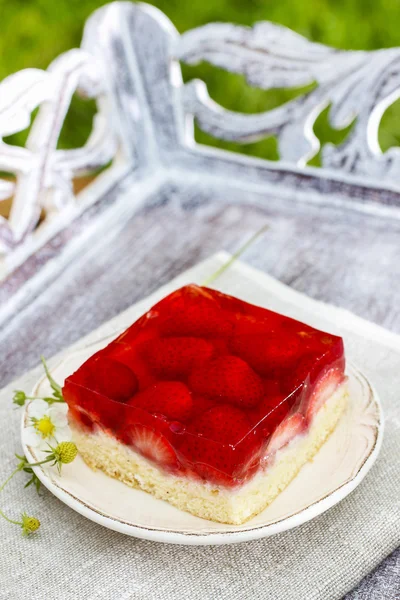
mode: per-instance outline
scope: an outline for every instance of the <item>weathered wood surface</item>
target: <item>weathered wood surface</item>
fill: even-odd
[[[0,141],[0,167],[16,175],[16,183],[0,179],[0,200],[14,195],[9,217],[0,216],[0,279],[9,276],[1,301],[9,299],[75,237],[87,231],[88,211],[91,221],[104,195],[128,174],[139,173],[144,170],[159,178],[176,167],[202,177],[212,171],[217,178],[235,180],[239,186],[258,188],[263,193],[272,188],[275,197],[304,199],[357,206],[363,210],[400,211],[400,151],[393,148],[383,154],[378,144],[378,127],[383,112],[400,94],[398,68],[400,50],[395,48],[373,52],[340,51],[310,42],[291,31],[272,23],[258,23],[252,28],[228,24],[211,24],[179,35],[167,18],[152,6],[117,2],[99,9],[88,21],[81,50],[70,51],[56,59],[46,72],[31,68],[11,76],[0,84],[0,137],[17,132],[29,125],[33,109],[40,108],[24,149]],[[251,85],[262,88],[291,87],[316,82],[318,87],[282,106],[262,114],[250,115],[228,111],[209,99],[204,83],[196,80],[184,85],[178,61],[196,63],[202,60],[245,76]],[[246,158],[195,146],[193,133],[194,118],[205,131],[217,137],[244,142],[274,134],[278,136],[280,155],[279,163]],[[98,109],[91,136],[82,148],[64,151],[57,148],[57,140],[74,91],[97,100]],[[305,167],[306,160],[318,150],[319,143],[313,132],[313,125],[319,114],[331,103],[330,120],[335,127],[342,127],[357,119],[351,133],[340,147],[328,146],[323,150],[323,169]],[[98,181],[81,195],[73,190],[73,178],[107,164],[111,159],[114,163]],[[42,256],[29,260],[47,244]]]

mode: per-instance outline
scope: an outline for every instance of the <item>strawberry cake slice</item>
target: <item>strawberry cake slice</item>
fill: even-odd
[[[189,285],[174,292],[159,302],[109,345],[89,358],[65,383],[63,393],[69,408],[69,419],[79,451],[88,465],[124,482],[147,492],[197,516],[224,523],[241,524],[267,507],[291,481],[307,461],[311,460],[334,429],[345,407],[347,398],[343,342],[341,338],[315,329],[300,322],[204,287]]]

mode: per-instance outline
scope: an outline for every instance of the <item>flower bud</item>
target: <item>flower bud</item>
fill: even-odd
[[[35,517],[29,516],[25,513],[23,513],[22,516],[22,522],[21,524],[23,536],[27,536],[33,533],[39,529],[40,525],[40,521]]]
[[[20,390],[16,390],[13,397],[13,403],[19,406],[24,406],[25,403],[27,399],[27,397],[24,391]]]
[[[58,444],[54,451],[54,455],[58,463],[59,462],[65,464],[71,463],[76,457],[78,452],[77,447],[75,443],[70,441],[66,441]]]

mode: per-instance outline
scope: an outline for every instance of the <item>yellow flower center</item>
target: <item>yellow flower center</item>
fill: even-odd
[[[41,418],[35,421],[34,426],[35,428],[42,437],[44,439],[53,435],[55,428],[55,427],[50,418],[47,414]]]
[[[40,521],[36,518],[23,513],[22,516],[22,522],[21,524],[23,532],[23,535],[27,536],[28,535],[38,530],[40,526]]]
[[[65,441],[58,444],[54,452],[55,456],[58,457],[61,463],[67,464],[73,461],[77,455],[78,452],[76,444],[72,442]]]

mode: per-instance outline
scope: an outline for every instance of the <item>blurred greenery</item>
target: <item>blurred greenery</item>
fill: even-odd
[[[315,0],[308,2],[293,0],[157,0],[148,2],[164,11],[180,32],[214,21],[228,21],[246,25],[262,20],[270,20],[287,26],[314,41],[345,49],[374,49],[400,45],[399,32],[400,0]],[[98,7],[107,3],[100,0],[6,0],[0,0],[0,80],[12,73],[26,67],[46,68],[58,54],[79,45],[85,20]],[[212,98],[227,108],[244,112],[260,112],[276,106],[296,96],[305,90],[280,90],[262,91],[249,87],[242,77],[226,73],[206,63],[195,67],[183,66],[184,79],[200,77],[206,81]],[[82,146],[89,133],[95,108],[94,102],[88,102],[74,97],[68,117],[63,129],[59,145],[64,148]],[[272,159],[278,158],[277,141],[272,137],[256,143],[243,145],[220,142],[196,129],[196,139],[200,142]],[[396,101],[384,114],[380,130],[380,143],[383,150],[400,144],[400,101]],[[340,143],[350,129],[339,131],[332,129],[328,121],[328,108],[318,118],[314,129],[322,144],[327,142]],[[26,139],[26,132],[9,138],[10,142],[20,144]],[[311,162],[319,165],[319,154]]]

